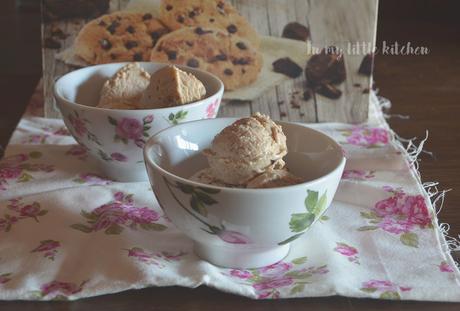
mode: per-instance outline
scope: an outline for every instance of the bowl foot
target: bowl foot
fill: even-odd
[[[204,244],[194,241],[194,252],[201,258],[215,265],[228,268],[237,268],[244,269],[261,267],[273,264],[281,260],[286,257],[290,249],[290,244],[280,246],[252,248],[239,247],[231,248],[215,246]]]

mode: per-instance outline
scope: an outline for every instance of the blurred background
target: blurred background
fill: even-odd
[[[376,55],[374,71],[374,79],[380,95],[389,98],[393,104],[391,114],[409,115],[410,119],[390,118],[390,125],[400,136],[408,138],[425,136],[425,131],[429,129],[430,137],[425,146],[426,150],[433,152],[434,156],[422,154],[421,170],[424,181],[438,180],[442,189],[455,189],[447,195],[446,207],[441,214],[441,220],[460,224],[460,215],[454,209],[460,200],[460,165],[457,161],[460,157],[460,123],[458,119],[460,112],[460,18],[457,14],[460,10],[460,0],[380,0],[379,7],[377,46],[381,48],[384,40],[388,45],[396,42],[405,44],[409,41],[412,46],[427,46],[431,52],[424,56]],[[23,112],[27,102],[41,76],[40,0],[0,0],[0,7],[0,145],[5,146],[10,135]],[[460,234],[460,226],[454,226],[451,231],[453,236]]]

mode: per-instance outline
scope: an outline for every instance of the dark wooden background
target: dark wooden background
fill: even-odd
[[[452,189],[447,195],[443,209],[439,215],[440,221],[451,223],[450,235],[457,237],[460,233],[460,41],[460,0],[380,0],[377,46],[382,46],[383,41],[389,43],[410,41],[413,46],[427,46],[431,52],[425,56],[408,56],[378,55],[376,59],[375,80],[381,95],[391,99],[393,106],[391,113],[411,116],[409,120],[393,118],[389,123],[401,137],[423,137],[429,129],[429,139],[425,146],[434,156],[422,154],[420,166],[423,181],[439,181],[439,189]],[[416,302],[401,302],[337,297],[270,301],[256,301],[224,293],[205,287],[192,290],[178,287],[152,288],[80,300],[72,303],[60,302],[0,302],[0,311],[19,310],[214,310],[233,310],[237,309],[266,310],[368,310],[377,308],[381,310],[460,310],[460,304]],[[26,103],[41,75],[40,26],[40,15],[35,5],[17,8],[14,0],[0,0],[0,145],[4,147],[25,108]]]

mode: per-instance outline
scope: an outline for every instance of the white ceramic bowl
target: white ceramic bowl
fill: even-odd
[[[341,177],[345,163],[341,148],[333,139],[317,131],[298,124],[280,122],[287,137],[288,154],[285,158],[289,169],[298,176],[304,178],[306,182],[292,186],[267,189],[241,189],[212,186],[190,181],[188,178],[200,169],[207,167],[207,161],[201,152],[210,145],[215,135],[236,120],[235,118],[220,118],[186,123],[163,130],[149,139],[144,149],[144,155],[148,174],[155,194],[164,211],[176,226],[194,241],[194,248],[197,255],[214,264],[225,267],[248,268],[264,266],[277,262],[287,255],[291,242],[300,236],[318,220],[331,203]]]
[[[143,148],[147,139],[159,131],[176,124],[183,122],[216,117],[224,89],[223,84],[216,76],[200,70],[178,66],[182,69],[193,74],[202,81],[206,88],[207,94],[205,98],[197,102],[175,107],[156,109],[128,110],[106,109],[95,107],[99,100],[99,96],[103,83],[127,63],[115,63],[88,67],[71,72],[58,79],[54,86],[54,95],[59,109],[70,132],[79,144],[87,148],[91,154],[99,160],[101,167],[107,176],[119,181],[138,181],[147,180],[142,153]],[[139,63],[147,72],[152,73],[166,65],[163,63]]]

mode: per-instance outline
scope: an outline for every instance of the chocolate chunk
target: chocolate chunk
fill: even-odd
[[[297,22],[292,22],[287,24],[284,28],[282,33],[282,37],[288,38],[296,40],[305,41],[309,38],[310,34],[310,33],[309,29],[305,26]]]
[[[194,18],[196,14],[194,11],[190,11],[188,15],[189,17],[190,18]]]
[[[211,30],[204,30],[203,28],[199,27],[198,26],[195,30],[195,33],[198,35],[202,35],[210,33],[214,32]]]
[[[118,21],[113,21],[106,29],[112,34],[114,34],[116,30],[117,27],[121,25],[120,24]]]
[[[282,111],[281,113],[280,111],[280,116],[282,117],[286,117],[287,116],[286,112]]]
[[[161,34],[159,32],[155,31],[153,31],[150,35],[152,39],[152,40],[156,41],[157,40],[161,37]]]
[[[57,49],[61,48],[61,44],[56,40],[50,37],[44,40],[44,44],[45,48],[52,49]]]
[[[246,71],[243,67],[241,70],[242,74],[245,74],[246,72]]]
[[[338,99],[342,94],[342,92],[334,86],[333,85],[328,83],[325,83],[316,89],[316,91],[317,93],[328,98],[333,99]]]
[[[226,75],[230,75],[229,76],[233,75],[233,71],[232,70],[227,68],[227,69],[224,70],[224,74]]]
[[[246,44],[244,42],[240,41],[236,43],[236,45],[239,49],[244,50],[248,49],[247,48]]]
[[[195,44],[191,41],[186,41],[186,44],[190,47],[191,47]]]
[[[166,9],[167,11],[171,11],[173,8],[173,6],[168,4],[167,6],[166,4]]]
[[[369,88],[365,88],[364,90],[363,88],[362,94],[368,94],[370,92]]]
[[[219,1],[217,5],[218,8],[220,9],[224,9],[225,4],[224,1]]]
[[[210,18],[209,21],[209,22],[214,23],[215,21],[215,19],[214,18]]]
[[[110,58],[113,60],[117,59],[117,55],[113,53],[110,53]]]
[[[236,33],[238,29],[237,28],[234,24],[232,24],[227,27],[227,31],[232,34]]]
[[[366,55],[365,55],[360,65],[358,72],[360,74],[368,76],[371,76],[373,71],[373,54],[368,54]]]
[[[251,63],[251,59],[248,57],[245,58],[241,58],[233,59],[232,62],[234,65],[247,65]]]
[[[142,53],[138,53],[140,52],[136,53],[133,55],[133,60],[136,61],[142,61],[143,59]]]
[[[129,40],[131,41],[127,41],[125,44],[125,46],[128,50],[130,49],[138,46],[138,43],[135,41]]]
[[[181,15],[179,15],[176,20],[180,23],[184,23],[185,20],[183,16]]]
[[[199,61],[197,59],[193,58],[189,59],[187,62],[187,66],[195,68],[198,68],[199,66]]]
[[[175,51],[166,51],[167,57],[168,55],[168,60],[175,60],[177,57],[177,52]]]
[[[126,29],[127,32],[132,34],[135,33],[135,28],[134,27],[130,25],[130,27],[129,25]]]
[[[102,27],[103,27],[107,26],[106,22],[103,20],[102,20],[97,24]]]
[[[226,54],[221,53],[216,55],[211,58],[210,62],[222,61],[226,61],[228,58]]]
[[[296,78],[300,76],[302,73],[303,69],[288,57],[284,58],[281,58],[273,62],[273,70],[278,73],[281,73],[287,76],[292,78]]]
[[[152,19],[153,18],[152,14],[148,13],[147,13],[145,14],[144,14],[142,18],[143,20],[143,21]]]
[[[354,83],[353,86],[358,88],[362,86],[361,85],[360,83]]]
[[[337,48],[333,47],[329,47],[322,50],[320,54],[313,55],[309,60],[306,67],[305,71],[306,77],[310,86],[318,86],[324,83],[338,84],[343,82],[346,78],[346,74],[343,55]]]
[[[154,45],[155,45],[159,38],[165,34],[168,33],[168,30],[163,28],[164,29],[156,30],[158,31],[153,31],[150,35],[152,39]]]
[[[303,95],[303,99],[306,101],[309,101],[307,100],[311,99],[312,95],[312,93],[310,89],[308,89],[304,91]]]
[[[108,50],[112,48],[112,45],[110,41],[106,39],[101,39],[99,42],[101,47],[103,48],[101,49]]]

